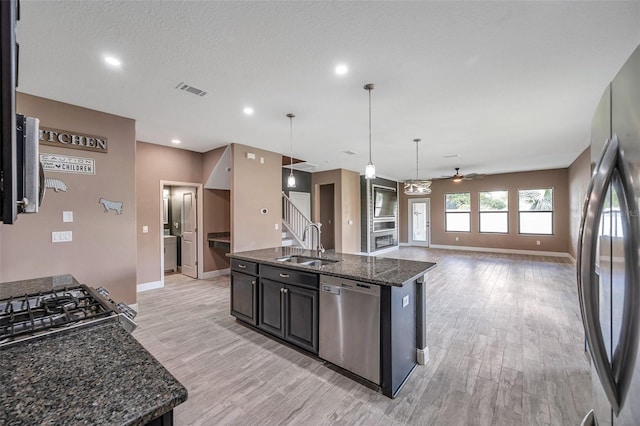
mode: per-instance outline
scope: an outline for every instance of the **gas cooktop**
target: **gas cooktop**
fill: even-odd
[[[24,340],[67,329],[73,327],[94,325],[99,322],[117,320],[130,332],[137,327],[133,319],[137,313],[124,303],[117,304],[108,298],[108,292],[103,288],[94,289],[85,285],[78,286],[55,289],[16,297],[12,297],[0,300],[0,346],[6,346]]]

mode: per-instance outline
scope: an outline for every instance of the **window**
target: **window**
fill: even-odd
[[[479,232],[484,233],[508,233],[508,191],[492,191],[488,192],[479,192]]]
[[[464,193],[453,193],[445,194],[445,231],[452,232],[470,232],[470,192]]]
[[[519,233],[524,234],[545,234],[549,235],[553,234],[553,188],[548,188],[544,189],[518,190],[519,206]]]

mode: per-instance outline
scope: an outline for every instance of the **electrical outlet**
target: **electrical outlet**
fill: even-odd
[[[409,305],[409,295],[405,295],[402,299],[402,306],[403,308]]]
[[[536,243],[539,247],[541,245],[541,241],[539,240],[537,240]]]
[[[275,231],[276,230],[280,229],[279,228],[279,224],[278,223],[274,224]]]
[[[149,231],[149,230],[148,226],[144,225],[143,227],[142,225],[142,233],[148,233]]]
[[[458,241],[459,241],[459,237],[455,237],[455,240]]]

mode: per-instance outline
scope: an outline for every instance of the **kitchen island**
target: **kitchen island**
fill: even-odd
[[[331,249],[325,252],[288,247],[273,248],[227,254],[231,259],[231,314],[248,325],[335,364],[334,355],[341,359],[348,359],[350,355],[335,346],[349,345],[351,339],[360,345],[375,343],[371,350],[359,353],[359,359],[346,366],[338,366],[377,386],[387,397],[395,397],[416,366],[425,363],[428,358],[425,321],[426,303],[424,288],[425,275],[436,263],[337,253]],[[358,294],[358,300],[365,300],[360,296],[366,292],[367,302],[359,302],[348,308],[332,302],[322,303],[323,299],[331,300],[329,294]],[[354,336],[336,344],[334,337],[346,334]],[[367,371],[360,370],[361,364],[374,363]],[[331,324],[332,330],[323,330],[322,324]],[[334,318],[329,316],[344,316],[350,319]],[[360,335],[372,335],[371,340]]]
[[[114,317],[86,325],[61,329],[54,333],[41,334],[28,339],[0,345],[0,424],[21,425],[41,424],[172,425],[172,409],[187,400],[187,391]],[[0,298],[5,298],[79,285],[70,274],[9,283],[0,283]]]

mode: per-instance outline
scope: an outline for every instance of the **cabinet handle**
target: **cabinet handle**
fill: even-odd
[[[285,274],[281,273],[278,275],[283,278],[289,278],[289,274]]]
[[[283,289],[283,291],[286,295],[288,293],[288,289]]]
[[[246,267],[246,265],[242,264],[238,264],[238,267],[242,269],[245,269]]]
[[[252,283],[250,284],[255,285],[256,283],[256,281],[254,280],[250,282]]]
[[[280,288],[280,292],[283,293],[284,293],[284,288]]]

